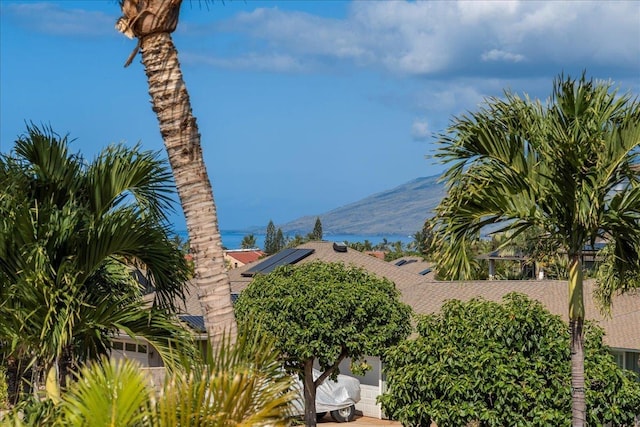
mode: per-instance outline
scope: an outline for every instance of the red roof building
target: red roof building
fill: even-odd
[[[246,264],[251,263],[265,256],[267,254],[261,250],[257,249],[238,249],[236,250],[229,250],[225,251],[224,258],[228,268],[232,269],[244,266]]]

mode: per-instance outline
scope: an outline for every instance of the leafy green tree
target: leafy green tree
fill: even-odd
[[[99,357],[109,352],[112,337],[120,330],[149,340],[168,363],[177,354],[167,347],[172,340],[186,337],[186,331],[168,315],[183,297],[183,285],[190,271],[182,253],[172,241],[164,210],[170,207],[171,181],[163,161],[154,153],[118,145],[108,147],[91,162],[68,152],[68,140],[47,129],[28,127],[28,133],[16,141],[13,153],[0,155],[0,186],[4,190],[0,198],[0,348],[1,365],[9,367],[9,360],[24,362],[10,365],[12,378],[19,378],[28,368],[34,377],[24,380],[36,390],[45,374],[50,375],[50,386],[57,387],[56,379],[64,379],[68,370],[82,361]],[[141,300],[145,289],[133,275],[133,265],[142,268],[157,292],[152,308]]]
[[[422,229],[416,232],[413,236],[413,241],[409,243],[408,248],[424,256],[429,256],[433,250],[433,241],[434,237],[432,221],[428,218],[423,225]]]
[[[365,239],[364,242],[344,242],[351,248],[360,251],[360,252],[371,251],[373,250],[373,246],[371,242],[367,239]]]
[[[321,221],[319,217],[317,217],[315,223],[313,230],[309,235],[309,239],[312,240],[322,240],[323,238],[323,231]]]
[[[557,316],[550,314],[540,303],[516,293],[504,296],[502,304],[478,299],[465,302],[453,300],[444,304],[440,313],[422,316],[418,320],[419,337],[404,342],[387,353],[384,366],[389,389],[379,398],[385,412],[405,425],[429,425],[434,421],[439,427],[472,425],[485,426],[565,426],[571,424],[570,366],[565,362],[569,357],[569,333],[565,323]],[[632,425],[640,404],[640,383],[634,372],[620,369],[602,342],[603,331],[597,326],[587,325],[586,368],[586,395],[590,410],[587,419],[589,425]]]
[[[546,104],[507,92],[503,99],[491,99],[478,111],[455,119],[447,134],[441,136],[437,158],[452,164],[442,177],[447,181],[448,193],[436,210],[435,230],[438,235],[440,274],[452,279],[468,278],[473,267],[466,247],[487,225],[500,223],[513,239],[531,226],[540,229],[567,258],[569,277],[569,314],[571,334],[572,396],[573,426],[583,426],[586,418],[584,371],[584,319],[582,251],[601,237],[612,245],[611,270],[603,288],[612,292],[640,285],[640,193],[640,182],[638,170],[640,151],[640,103],[629,94],[618,95],[610,83],[587,80],[584,76],[579,80],[561,77],[554,82],[553,94]]]
[[[256,239],[255,235],[253,233],[243,236],[241,243],[241,248],[244,249],[249,249],[256,248]]]
[[[386,239],[388,238],[383,238],[382,241],[377,244],[373,246],[373,250],[388,251],[389,249],[390,242]]]
[[[278,251],[277,246],[277,234],[275,226],[272,220],[270,220],[267,226],[266,231],[264,245],[264,250],[266,254],[270,255],[275,253]]]
[[[397,241],[390,244],[390,249],[385,254],[385,261],[392,261],[401,258],[405,256],[416,255],[413,252],[406,250],[402,241]]]
[[[276,233],[275,244],[275,252],[277,252],[285,248],[286,244],[286,240],[283,233],[281,228],[278,228]]]
[[[291,238],[286,239],[286,242],[285,247],[289,248],[293,248],[309,241],[310,240],[307,235],[307,237],[303,236],[299,234],[296,234]]]
[[[399,301],[399,294],[392,282],[372,275],[357,267],[347,267],[342,264],[316,261],[294,266],[282,266],[268,274],[257,276],[240,296],[236,304],[236,313],[239,325],[253,318],[259,323],[266,333],[275,338],[276,346],[282,354],[286,368],[300,375],[304,383],[305,421],[308,426],[316,426],[315,396],[317,387],[328,378],[334,378],[338,373],[338,366],[343,359],[349,357],[356,361],[367,355],[379,355],[383,350],[405,338],[410,332],[410,307]],[[315,361],[319,362],[322,374],[314,381],[312,370]]]

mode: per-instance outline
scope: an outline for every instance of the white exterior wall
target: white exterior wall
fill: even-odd
[[[163,362],[160,356],[153,346],[144,339],[135,340],[128,336],[124,335],[120,335],[113,340],[113,347],[110,354],[114,360],[125,359],[135,360],[139,362],[142,367],[163,367]]]
[[[383,419],[383,414],[380,406],[376,403],[376,399],[378,395],[380,395],[379,387],[366,385],[361,385],[361,401],[356,405],[356,409],[362,412],[363,416],[365,416],[379,419]]]
[[[359,379],[361,383],[361,400],[356,405],[356,410],[362,412],[363,417],[364,416],[380,419],[384,418],[380,405],[376,403],[376,399],[382,392],[383,383],[382,381],[381,362],[378,357],[365,357],[365,359],[372,368],[363,376],[353,374],[350,369],[351,359],[345,359],[340,365],[340,373],[349,375]]]
[[[113,340],[113,347],[111,351],[111,357],[116,360],[125,359],[134,360],[140,363],[142,367],[149,367],[149,344],[144,341],[135,341],[128,336],[126,337],[119,337]]]

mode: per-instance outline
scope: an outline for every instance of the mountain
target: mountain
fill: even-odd
[[[432,211],[446,194],[444,184],[436,182],[440,176],[432,176],[418,178],[395,188],[372,195],[361,200],[330,211],[323,214],[303,217],[279,226],[287,234],[297,234],[305,235],[312,231],[317,217],[321,220],[324,234],[354,234],[377,235],[391,234],[396,235],[411,235],[422,229],[425,220],[433,215]]]

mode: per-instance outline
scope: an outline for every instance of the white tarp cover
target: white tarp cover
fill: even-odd
[[[360,401],[360,381],[356,378],[345,375],[338,375],[337,383],[328,377],[317,389],[316,394],[316,413],[328,412],[349,407]],[[300,396],[294,405],[301,415],[304,411],[304,398],[302,381],[298,379],[298,385],[300,392]],[[313,372],[314,380],[320,376],[320,371],[314,369]]]

